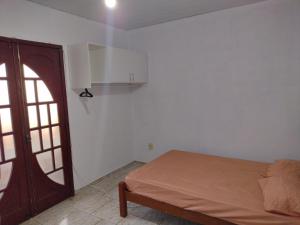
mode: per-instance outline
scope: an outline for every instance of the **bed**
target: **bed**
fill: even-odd
[[[258,181],[266,171],[269,164],[257,162],[213,156],[176,150],[172,150],[161,156],[157,159],[130,173],[119,186],[120,213],[122,217],[127,217],[127,200],[145,206],[204,225],[300,225],[300,221],[298,217],[293,217],[270,213],[264,211],[262,191],[259,186]]]

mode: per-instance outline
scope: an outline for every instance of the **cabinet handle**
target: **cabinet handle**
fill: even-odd
[[[135,80],[134,77],[134,73],[129,73],[130,77],[130,81],[134,81]]]

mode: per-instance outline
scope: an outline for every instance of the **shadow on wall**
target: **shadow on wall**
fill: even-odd
[[[85,90],[81,89],[75,89],[73,90],[80,99],[80,101],[84,108],[87,113],[91,113],[89,111],[88,103],[98,97],[110,96],[115,95],[121,95],[130,94],[133,89],[130,86],[126,85],[117,85],[115,86],[93,86],[93,87],[88,89],[88,91],[94,96],[91,98],[83,97],[79,97],[79,95]]]

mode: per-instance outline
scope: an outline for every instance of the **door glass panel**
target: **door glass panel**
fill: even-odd
[[[7,163],[0,165],[0,175],[1,173],[0,180],[0,190],[2,191],[7,188],[8,183],[10,179],[12,171],[12,162],[8,162],[10,163]]]
[[[23,65],[24,77],[27,78],[39,78],[39,76],[30,68],[24,64]]]
[[[6,77],[7,76],[6,73],[6,67],[5,63],[2,63],[0,66],[0,77]]]
[[[51,148],[50,131],[50,129],[48,128],[44,128],[46,129],[42,129],[42,133],[43,147],[44,150],[47,149]]]
[[[53,143],[54,147],[57,146],[59,146],[61,144],[60,135],[60,130],[59,126],[54,126],[56,127],[52,127]]]
[[[53,100],[52,96],[47,87],[43,81],[39,80],[40,81],[37,81],[38,98],[38,101],[41,102],[49,102],[53,101]]]
[[[49,125],[48,113],[48,109],[47,105],[40,105],[39,108],[40,114],[41,126],[44,126]]]
[[[15,159],[14,158],[16,157],[15,148],[14,138],[13,135],[9,135],[7,136],[3,136],[3,142],[4,150],[5,160]]]
[[[55,161],[55,168],[57,169],[62,167],[63,166],[62,159],[62,152],[60,147],[59,149],[55,149],[54,151]]]
[[[0,117],[1,123],[2,133],[5,133],[12,132],[12,127],[11,112],[10,108],[2,108],[4,109],[0,109]]]
[[[50,104],[50,112],[51,120],[51,124],[55,124],[59,123],[58,116],[58,111],[57,104]]]
[[[8,89],[8,85],[6,80],[0,80],[0,106],[3,105],[9,105],[9,100]]]
[[[62,148],[53,148],[61,145],[60,125],[58,126],[59,121],[58,108],[58,104],[54,102],[54,99],[45,83],[40,78],[32,69],[25,65],[23,65],[26,92],[27,104],[31,104],[27,106],[28,110],[29,123],[31,140],[32,152],[36,153],[36,158],[40,167],[44,173],[48,173],[48,178],[59,184],[65,185],[63,169]],[[54,170],[59,169],[58,172]],[[41,127],[45,127],[42,130]],[[49,126],[54,125],[56,126]]]
[[[44,152],[36,155],[38,161],[40,166],[42,169],[44,173],[46,173],[50,172],[54,170],[53,164],[52,155],[51,151],[46,151],[48,152]]]
[[[36,101],[35,91],[34,82],[33,80],[26,80],[25,83],[26,95],[27,103],[35,103]]]
[[[38,126],[37,110],[37,107],[35,106],[28,106],[28,110],[29,124],[30,128],[34,128]]]
[[[32,151],[34,153],[41,151],[41,146],[40,141],[39,130],[35,130],[30,132],[31,137],[31,141]]]
[[[12,115],[10,105],[9,93],[8,86],[10,81],[7,80],[7,75],[5,62],[0,65],[0,78],[3,80],[0,80],[0,106],[8,106],[5,108],[0,108],[0,127],[1,125],[0,142],[2,143],[2,147],[0,144],[0,162],[3,164],[0,164],[0,199],[2,198],[10,180],[12,172],[13,162],[7,162],[16,158],[15,141],[13,132]],[[1,215],[0,217],[0,224],[1,222]]]
[[[48,175],[49,178],[55,182],[59,184],[64,185],[65,181],[64,183],[64,176],[62,168],[61,170],[59,170],[55,172]]]

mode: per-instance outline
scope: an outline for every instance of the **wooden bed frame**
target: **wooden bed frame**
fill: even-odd
[[[155,209],[167,214],[178,217],[197,223],[204,225],[235,225],[235,224],[216,218],[212,217],[196,212],[190,211],[165,203],[146,197],[145,196],[128,191],[127,187],[125,182],[119,182],[119,192],[120,214],[121,217],[127,217],[128,212],[127,209],[127,201],[139,204],[147,207]]]

